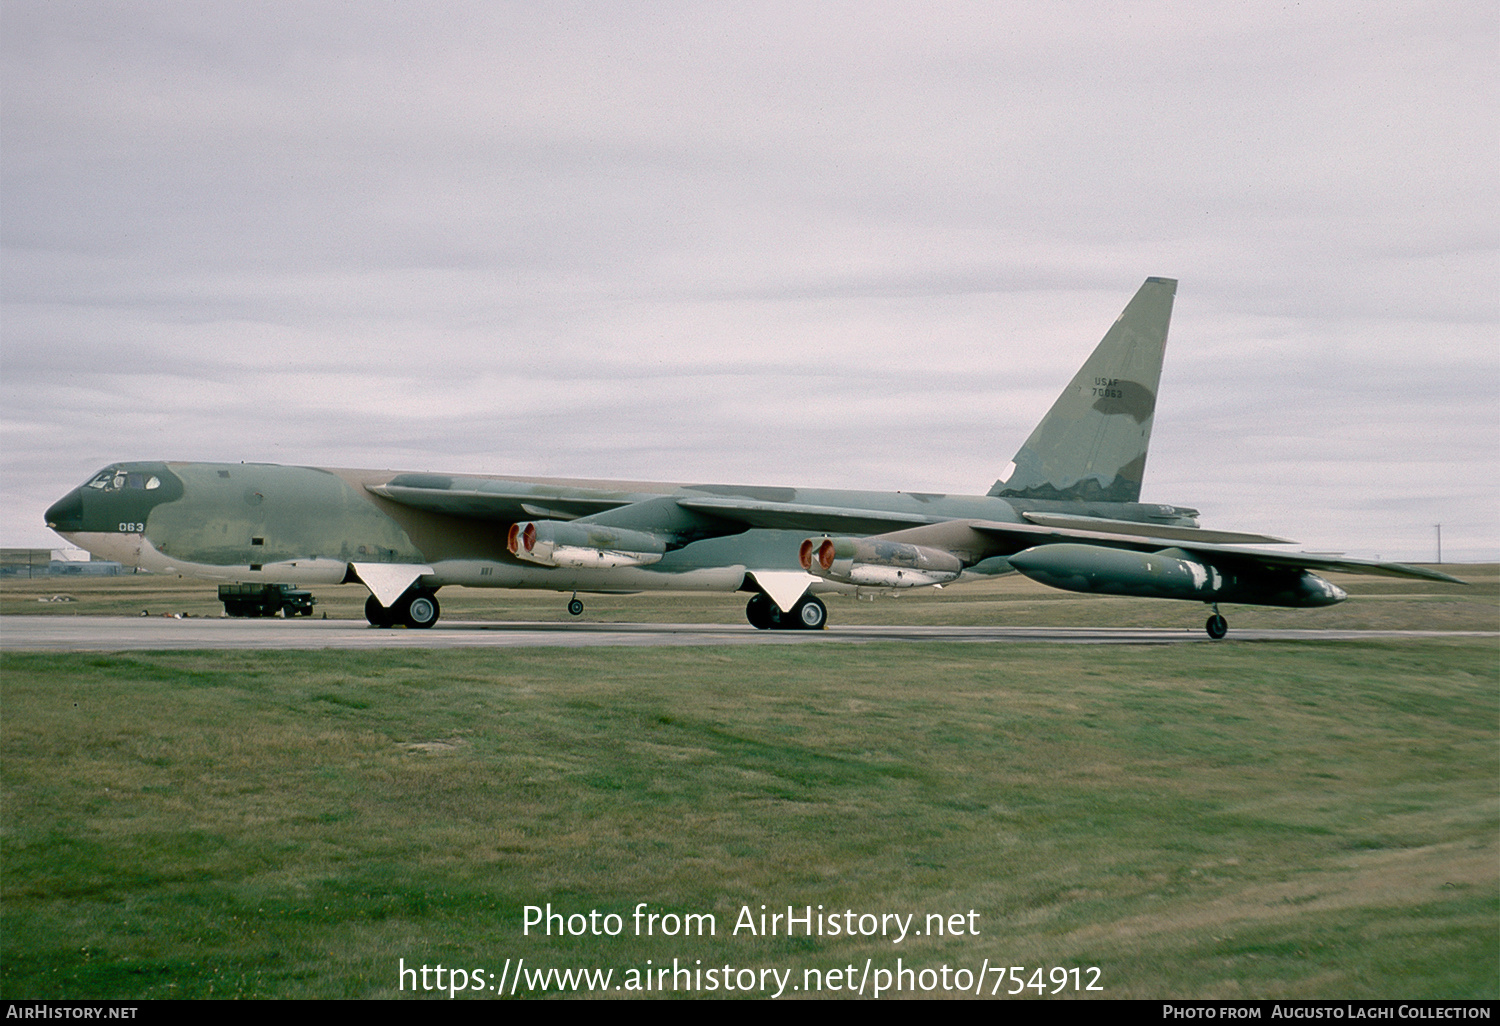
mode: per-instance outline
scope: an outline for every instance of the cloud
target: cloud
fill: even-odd
[[[1444,549],[1500,557],[1497,424],[1486,389],[1497,368],[1496,20],[1484,4],[1090,5],[1084,15],[1046,5],[695,5],[449,4],[424,7],[60,4],[7,6],[0,50],[3,335],[0,350],[6,544],[50,544],[40,510],[99,466],[119,457],[169,457],[982,492],[1146,274],[1182,279],[1146,489],[1248,527],[1295,535],[1310,520],[1336,544],[1422,557],[1410,496],[1427,495],[1457,524]]]

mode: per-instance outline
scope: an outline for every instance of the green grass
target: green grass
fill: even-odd
[[[625,968],[682,961],[795,971],[874,961],[874,967],[1101,966],[1105,997],[1500,997],[1500,787],[1495,744],[1500,712],[1500,661],[1493,639],[1386,643],[1272,643],[1138,647],[890,644],[658,649],[42,654],[0,655],[0,839],[0,992],[5,997],[395,996],[397,963],[487,968],[524,956],[530,966]],[[979,915],[979,937],[910,937],[900,946],[876,939],[730,936],[741,905]],[[522,907],[549,902],[563,912],[619,912],[628,925],[620,938],[521,936]],[[717,937],[629,937],[629,912],[643,900],[656,911],[715,913]]]

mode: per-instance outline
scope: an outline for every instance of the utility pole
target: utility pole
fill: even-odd
[[[1437,545],[1437,562],[1440,566],[1443,561],[1442,557],[1441,536],[1441,524],[1439,523],[1435,525],[1436,529]]]

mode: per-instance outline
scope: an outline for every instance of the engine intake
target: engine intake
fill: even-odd
[[[843,583],[869,587],[906,588],[939,585],[957,579],[963,568],[962,561],[952,553],[940,549],[873,538],[825,537],[806,539],[799,548],[799,560],[804,569],[816,576]]]
[[[546,566],[599,569],[648,565],[659,561],[666,552],[666,541],[651,533],[601,525],[568,521],[534,521],[512,524],[507,533],[507,549],[518,558]]]

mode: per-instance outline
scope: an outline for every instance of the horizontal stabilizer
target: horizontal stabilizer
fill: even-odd
[[[1292,540],[1266,535],[1210,530],[1193,527],[1184,527],[1074,515],[1032,512],[1023,512],[1022,516],[1028,521],[1042,526],[1068,528],[1174,539],[1178,540],[1225,544],[1294,544]]]
[[[1087,518],[1062,517],[1068,524],[1024,524],[986,521],[968,521],[969,525],[976,531],[1026,546],[1038,544],[1046,540],[1063,541],[1082,541],[1144,551],[1175,546],[1185,546],[1197,550],[1210,550],[1225,547],[1219,543],[1200,539],[1205,535],[1222,534],[1226,532],[1201,532],[1197,529]],[[1076,526],[1085,523],[1099,526]]]

